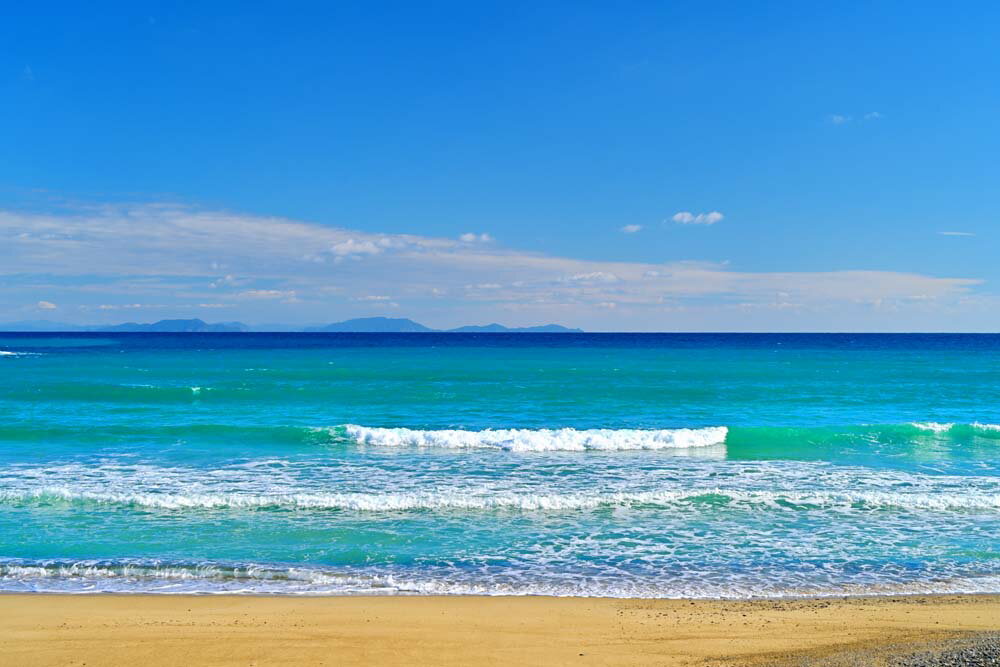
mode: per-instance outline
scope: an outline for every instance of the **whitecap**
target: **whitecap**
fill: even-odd
[[[970,425],[974,428],[983,430],[994,431],[1000,431],[1000,424],[974,422]]]
[[[721,577],[702,577],[698,581],[642,577],[556,576],[550,571],[522,572],[477,572],[475,579],[453,572],[416,572],[393,568],[339,568],[306,564],[292,566],[263,563],[235,563],[213,562],[190,563],[137,560],[38,561],[7,559],[0,560],[0,592],[207,594],[275,594],[313,596],[336,595],[464,595],[515,596],[531,595],[624,598],[702,598],[726,599],[963,593],[995,593],[1000,585],[1000,577],[994,574],[950,573],[923,582],[902,578],[881,582],[831,581],[827,580],[809,581],[797,576],[772,581],[762,580],[759,572],[744,576],[734,572]]]
[[[921,430],[930,431],[936,433],[942,433],[950,430],[956,425],[953,423],[925,422],[912,422],[911,425]]]
[[[648,450],[697,448],[724,445],[728,430],[726,426],[653,430],[631,429],[597,429],[579,430],[571,428],[553,429],[490,429],[478,431],[452,429],[438,430],[422,430],[403,428],[378,428],[349,424],[342,427],[348,436],[363,445],[390,447],[430,447],[456,449],[496,449],[515,452],[610,450]]]
[[[201,509],[254,509],[277,508],[344,510],[362,512],[486,510],[530,511],[566,511],[592,509],[609,506],[732,506],[767,507],[780,510],[827,509],[881,510],[890,509],[937,511],[1000,511],[1000,494],[986,492],[966,493],[867,491],[836,492],[832,491],[800,492],[790,491],[742,490],[715,487],[603,493],[521,493],[508,491],[494,492],[488,489],[459,488],[429,492],[373,493],[307,493],[126,492],[84,491],[62,486],[19,491],[0,491],[0,503],[43,502],[91,503],[105,505],[129,505],[168,510]]]

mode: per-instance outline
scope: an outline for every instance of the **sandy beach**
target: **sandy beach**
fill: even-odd
[[[896,654],[902,646],[910,650],[1000,629],[1000,596],[949,596],[752,601],[748,602],[517,597],[338,597],[310,598],[227,596],[126,596],[0,595],[0,655],[6,665],[182,665],[197,667],[205,665],[497,665],[506,664],[693,665],[834,664],[848,653],[867,656],[862,664],[877,664],[880,647]]]

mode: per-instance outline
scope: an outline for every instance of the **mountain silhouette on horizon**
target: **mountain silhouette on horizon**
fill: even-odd
[[[321,326],[298,328],[275,325],[255,327],[239,322],[208,323],[200,319],[168,319],[150,323],[131,322],[114,325],[80,325],[42,320],[30,320],[6,323],[0,323],[0,331],[15,332],[97,332],[120,333],[218,333],[265,332],[277,329],[282,332],[403,333],[584,333],[581,329],[570,328],[555,324],[526,327],[508,327],[495,323],[484,325],[471,325],[443,330],[433,329],[407,318],[366,317],[350,319]]]

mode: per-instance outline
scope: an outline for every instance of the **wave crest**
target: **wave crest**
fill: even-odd
[[[280,494],[226,493],[125,493],[78,491],[63,487],[44,487],[36,490],[0,492],[0,502],[9,504],[26,503],[56,503],[134,506],[170,510],[197,509],[277,509],[281,508],[369,512],[465,510],[550,511],[586,510],[603,507],[680,506],[721,507],[725,506],[764,507],[781,510],[831,509],[883,510],[888,509],[938,511],[1000,511],[1000,494],[987,492],[967,493],[913,493],[882,491],[835,492],[831,491],[802,492],[701,488],[602,493],[543,493],[491,492],[478,489],[459,489],[425,492],[375,494],[365,493],[302,493]]]
[[[553,429],[490,429],[479,431],[450,429],[442,430],[420,430],[404,428],[378,428],[349,424],[342,427],[347,436],[362,445],[389,447],[429,447],[455,449],[495,449],[515,452],[682,449],[718,446],[725,444],[728,427],[722,426],[691,429],[687,428],[650,430],[632,429],[599,429],[579,430],[571,428]]]
[[[910,425],[922,431],[932,432],[937,434],[952,433],[959,431],[971,431],[980,435],[985,435],[985,432],[993,433],[1000,432],[1000,424],[984,423],[976,421],[968,424],[964,424],[948,422],[912,422]]]
[[[449,571],[418,572],[392,567],[332,567],[312,564],[284,565],[269,563],[182,562],[150,560],[42,560],[0,559],[0,592],[195,594],[270,594],[316,596],[331,595],[530,595],[628,598],[702,598],[728,599],[955,593],[994,593],[1000,581],[995,573],[946,572],[924,581],[901,577],[883,582],[810,580],[794,577],[782,582],[767,582],[756,571],[745,577],[736,574],[724,580],[701,577],[697,579],[622,577],[613,579],[591,576],[568,577],[543,570],[537,573],[479,572],[474,580]]]

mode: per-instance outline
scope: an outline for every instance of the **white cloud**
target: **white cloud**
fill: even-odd
[[[274,299],[288,299],[296,297],[296,292],[293,290],[256,289],[254,290],[248,290],[238,293],[237,298],[250,299],[263,299],[267,300]]]
[[[977,235],[975,233],[959,231],[940,231],[939,235],[949,236],[966,237],[973,237]]]
[[[802,327],[801,322],[814,322],[826,312],[837,327],[852,329],[847,316],[834,320],[835,313],[861,313],[872,319],[871,329],[902,326],[899,312],[926,312],[929,321],[944,308],[980,308],[987,319],[1000,310],[983,305],[985,296],[973,291],[982,281],[966,277],[942,277],[885,271],[738,272],[726,265],[686,262],[655,263],[587,260],[541,254],[452,239],[372,233],[281,219],[230,214],[160,204],[128,207],[100,206],[58,215],[0,211],[0,273],[16,288],[0,286],[0,309],[13,313],[26,301],[46,300],[66,309],[99,302],[145,307],[154,302],[167,309],[231,307],[230,318],[253,322],[281,320],[315,321],[317,308],[343,307],[345,316],[362,315],[365,308],[398,306],[398,300],[352,301],[348,296],[406,295],[407,315],[435,326],[495,319],[501,309],[526,324],[542,320],[599,328],[607,316],[606,303],[617,303],[616,320],[604,328],[675,329],[690,327],[744,329],[750,326],[748,312],[772,313],[781,303],[781,312],[807,319],[788,322],[760,320],[759,328]],[[365,257],[359,262],[304,261],[339,256]],[[708,224],[710,213],[702,213],[702,224]],[[888,318],[889,307],[899,309]]]
[[[680,224],[688,224],[711,225],[716,223],[724,219],[724,215],[717,211],[713,211],[705,213],[694,214],[688,211],[680,211],[672,216],[673,221]]]
[[[828,121],[834,125],[844,125],[854,121],[856,117],[845,114],[832,114],[828,116]],[[884,118],[884,115],[877,111],[872,111],[864,113],[860,117],[861,120],[866,121],[880,120]]]
[[[570,276],[567,280],[573,282],[598,283],[613,283],[619,280],[618,276],[612,273],[601,271],[595,271],[587,273],[581,273]]]
[[[215,288],[230,286],[236,286],[244,284],[249,281],[246,279],[241,279],[237,278],[232,275],[226,275],[221,278],[215,280],[210,283],[210,287]],[[217,263],[213,263],[213,268],[217,267]]]
[[[475,233],[469,232],[460,235],[458,239],[464,243],[485,243],[493,241],[494,239],[489,233],[483,233],[477,234]]]
[[[392,297],[381,295],[366,295],[353,298],[354,301],[363,302],[381,302],[390,301]]]
[[[49,302],[51,301],[39,300],[36,305],[37,308],[43,310],[53,310],[58,307],[55,303]]]
[[[642,230],[642,225],[636,224],[628,224],[620,228],[620,231],[627,234],[633,234],[638,232]]]
[[[345,241],[332,245],[329,250],[334,256],[343,257],[367,255],[375,255],[384,251],[385,245],[366,240],[360,241],[350,238]]]
[[[163,304],[153,304],[131,303],[127,303],[125,304],[102,304],[97,306],[98,310],[106,311],[121,310],[129,310],[153,308],[160,308],[167,307]]]

